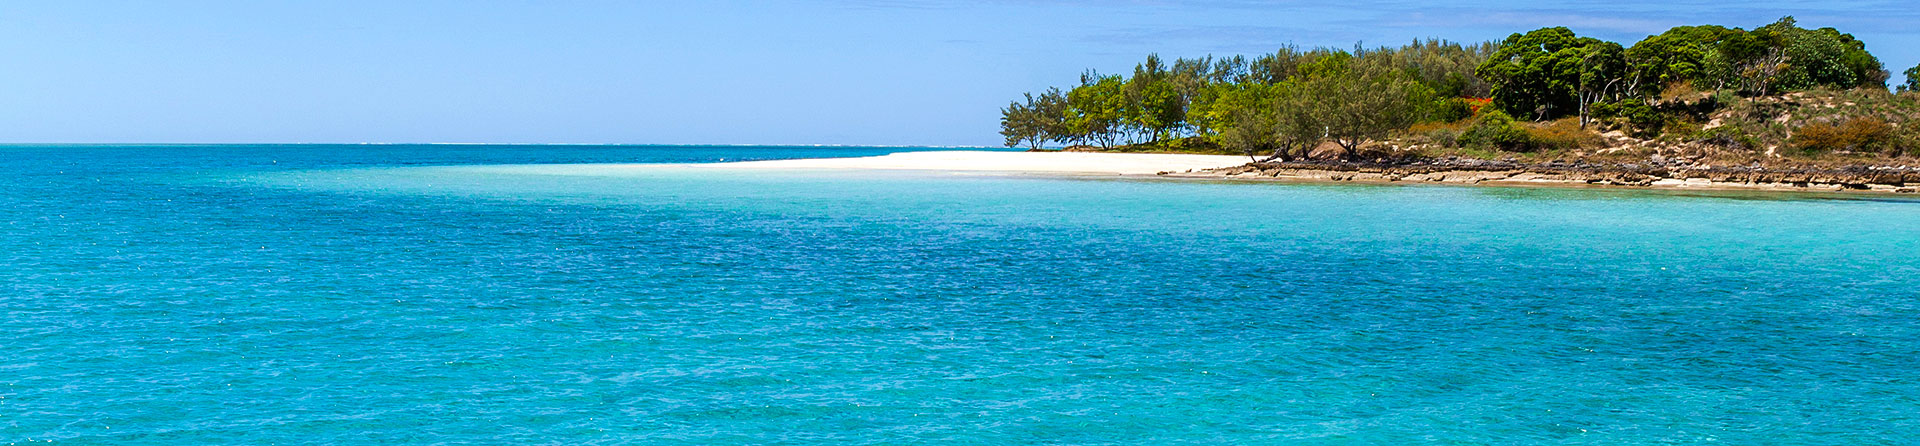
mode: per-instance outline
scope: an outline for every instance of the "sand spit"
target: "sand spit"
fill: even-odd
[[[1240,156],[1170,154],[1055,152],[931,151],[898,153],[871,157],[803,159],[720,163],[698,165],[708,168],[763,169],[855,169],[1011,172],[1098,175],[1151,175],[1173,172],[1185,172],[1234,167],[1248,164],[1249,158]]]

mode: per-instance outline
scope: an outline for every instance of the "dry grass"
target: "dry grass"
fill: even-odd
[[[1870,118],[1851,118],[1837,125],[1829,122],[1816,122],[1803,126],[1791,137],[1790,142],[1796,147],[1806,151],[1825,152],[1847,151],[1854,152],[1878,152],[1886,150],[1893,141],[1895,126],[1880,119]]]
[[[1683,81],[1670,84],[1665,87],[1659,95],[1659,98],[1667,100],[1692,98],[1700,96],[1700,91],[1695,88],[1691,81]]]
[[[1565,150],[1600,147],[1604,142],[1603,138],[1594,130],[1581,128],[1578,119],[1572,117],[1544,123],[1532,123],[1522,124],[1526,130],[1529,138],[1534,141],[1540,148],[1548,150]]]

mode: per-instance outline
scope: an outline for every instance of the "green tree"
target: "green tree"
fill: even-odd
[[[1908,69],[1903,73],[1906,78],[1905,82],[1898,87],[1899,91],[1903,93],[1908,92],[1920,92],[1920,65]]]
[[[1192,119],[1196,114],[1192,111],[1196,104],[1216,82],[1213,71],[1216,62],[1212,56],[1196,59],[1176,59],[1171,74],[1167,81],[1178,96],[1179,110],[1180,116],[1174,117],[1181,123],[1176,129],[1181,133],[1199,135],[1200,131]]]
[[[1697,84],[1708,86],[1715,90],[1734,89],[1750,92],[1764,90],[1785,66],[1784,53],[1778,50],[1781,40],[1777,34],[1734,29],[1722,36],[1719,42],[1704,57]]]
[[[1036,113],[1030,108],[1035,99],[1031,93],[1025,93],[1026,103],[1019,101],[1014,101],[1002,109],[1001,128],[1000,134],[1005,138],[1005,147],[1013,147],[1026,143],[1031,144],[1036,148],[1046,140],[1041,134],[1035,119]]]
[[[1266,84],[1276,84],[1285,81],[1293,76],[1299,66],[1325,54],[1324,50],[1303,51],[1291,44],[1280,48],[1273,53],[1259,56],[1249,63],[1248,70],[1248,81],[1258,82]]]
[[[1290,81],[1274,86],[1276,93],[1271,105],[1275,137],[1273,145],[1274,151],[1267,161],[1305,158],[1328,134],[1329,124],[1322,111],[1321,98],[1316,98],[1297,81]]]
[[[1803,90],[1818,87],[1845,89],[1864,87],[1884,88],[1888,76],[1881,62],[1865,50],[1865,44],[1850,34],[1839,33],[1835,28],[1807,29],[1798,27],[1795,19],[1790,16],[1754,31],[1779,37],[1772,40],[1781,52],[1787,65],[1778,75],[1772,87],[1784,91]]]
[[[1203,70],[1200,81],[1182,87],[1195,89],[1190,94],[1184,120],[1194,134],[1204,137],[1217,137],[1229,126],[1228,118],[1235,106],[1222,101],[1251,85],[1267,85],[1253,80],[1250,74],[1250,63],[1243,55],[1225,58],[1195,61],[1190,63],[1209,63],[1207,67],[1195,67],[1194,70]]]
[[[1286,159],[1331,138],[1351,155],[1369,143],[1426,118],[1456,121],[1478,113],[1486,133],[1513,140],[1497,146],[1538,147],[1538,141],[1513,139],[1527,134],[1526,127],[1494,118],[1544,120],[1576,115],[1584,129],[1598,117],[1628,119],[1640,132],[1658,132],[1679,113],[1701,113],[1661,104],[1659,96],[1674,84],[1760,95],[1800,89],[1884,87],[1889,74],[1857,38],[1830,28],[1802,29],[1791,17],[1750,31],[1711,25],[1676,27],[1627,47],[1578,35],[1561,26],[1510,35],[1501,42],[1467,45],[1429,39],[1397,47],[1338,49],[1284,47],[1266,55],[1176,59],[1170,64],[1151,54],[1127,77],[1086,72],[1072,90],[1027,97],[1003,109],[1003,133],[1009,144],[1037,147],[1047,141],[1077,144],[1155,143],[1190,134],[1249,153],[1271,153],[1268,159]],[[1454,97],[1491,97],[1497,116],[1483,113],[1477,103]],[[1920,90],[1920,67],[1914,68],[1900,91]]]
[[[1591,123],[1593,106],[1598,103],[1616,101],[1623,91],[1631,89],[1627,76],[1630,71],[1624,55],[1625,51],[1619,44],[1611,42],[1596,42],[1580,47],[1580,58],[1576,71],[1578,78],[1576,90],[1579,122],[1584,130]]]
[[[1491,85],[1473,73],[1477,67],[1485,63],[1500,47],[1498,43],[1463,44],[1444,40],[1428,39],[1397,48],[1385,47],[1369,51],[1367,57],[1383,59],[1395,69],[1403,71],[1433,90],[1440,97],[1488,97],[1491,93]]]
[[[1676,26],[1661,34],[1646,38],[1625,50],[1624,58],[1629,64],[1625,90],[1630,93],[1649,98],[1656,96],[1668,86],[1681,83],[1691,83],[1703,88],[1717,88],[1710,79],[1709,71],[1710,56],[1720,49],[1721,42],[1746,32],[1719,26]]]
[[[1007,147],[1026,145],[1032,149],[1044,148],[1045,143],[1053,141],[1063,141],[1070,135],[1067,126],[1067,102],[1063,93],[1057,88],[1051,88],[1039,96],[1028,93],[1024,94],[1024,101],[1015,101],[1002,110],[1001,131]]]
[[[1495,106],[1513,115],[1545,120],[1578,112],[1581,104],[1580,95],[1586,74],[1593,66],[1592,55],[1610,52],[1619,44],[1578,36],[1565,27],[1541,28],[1524,34],[1514,34],[1503,41],[1499,50],[1492,54],[1487,62],[1476,68],[1475,73],[1492,84],[1492,97]]]
[[[1211,131],[1217,132],[1219,142],[1222,146],[1241,151],[1249,156],[1274,151],[1279,137],[1275,114],[1274,103],[1279,91],[1277,86],[1258,83],[1238,83],[1234,84],[1221,84],[1218,88],[1212,89],[1205,113],[1199,116]]]
[[[1135,135],[1144,136],[1149,143],[1157,143],[1184,124],[1186,103],[1172,80],[1173,74],[1157,55],[1149,55],[1145,62],[1136,66],[1134,75],[1126,81],[1123,90],[1124,103],[1121,116],[1123,126]],[[1128,138],[1135,141],[1139,138]]]
[[[1077,143],[1094,143],[1106,149],[1112,146],[1120,139],[1126,105],[1124,80],[1119,76],[1103,76],[1093,72],[1082,74],[1081,85],[1067,93],[1068,118],[1066,122],[1068,140]]]
[[[1406,74],[1374,59],[1346,60],[1333,56],[1302,70],[1297,89],[1308,101],[1311,119],[1322,125],[1326,136],[1344,149],[1347,156],[1355,156],[1363,146],[1422,120],[1422,113],[1433,100],[1432,90]]]
[[[1219,140],[1223,146],[1239,150],[1248,155],[1267,154],[1262,162],[1291,160],[1301,157],[1323,138],[1325,127],[1316,114],[1316,104],[1292,81],[1276,84],[1250,83],[1231,84],[1222,91],[1211,112],[1219,124]]]
[[[1790,16],[1749,32],[1735,29],[1723,35],[1713,51],[1704,58],[1703,78],[1713,79],[1716,88],[1736,88],[1753,95],[1770,95],[1780,92],[1822,88],[1848,89],[1868,87],[1884,88],[1889,75],[1880,61],[1865,50],[1865,44],[1849,34],[1841,33],[1832,28],[1810,29],[1800,28],[1794,18]]]

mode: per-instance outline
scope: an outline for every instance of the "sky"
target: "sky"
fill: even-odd
[[[1715,24],[1753,28],[1793,14],[1804,28],[1833,27],[1859,36],[1895,75],[1920,63],[1920,11],[1907,1],[1769,1],[1627,0],[1560,2],[1470,1],[1042,0],[604,1],[578,0],[464,1],[341,0],[319,1],[0,1],[0,143],[556,143],[999,146],[998,110],[1023,92],[1073,84],[1084,69],[1124,73],[1150,52],[1169,58],[1270,52],[1281,45],[1350,47],[1396,45],[1425,37],[1478,42],[1546,26],[1568,26],[1578,33],[1628,44],[1676,25]]]

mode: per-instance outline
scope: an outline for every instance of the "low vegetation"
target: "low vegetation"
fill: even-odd
[[[1291,47],[1249,59],[1242,57],[1164,60],[1151,55],[1128,76],[1086,72],[1072,89],[1030,94],[1003,110],[1002,131],[1008,145],[1093,150],[1235,153],[1275,160],[1450,156],[1533,158],[1677,155],[1728,162],[1920,157],[1920,66],[1905,71],[1906,82],[1888,89],[1889,73],[1858,39],[1831,28],[1805,29],[1790,17],[1750,30],[1709,25],[1677,27],[1629,46],[1581,36],[1562,26],[1515,34],[1502,41],[1471,44],[1432,40],[1396,47],[1304,50]]]

